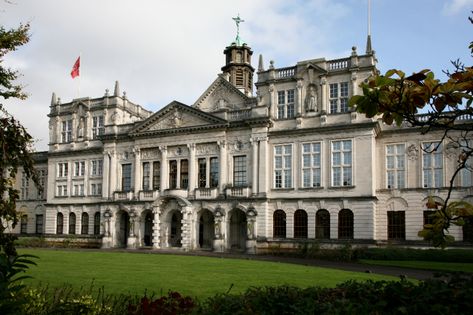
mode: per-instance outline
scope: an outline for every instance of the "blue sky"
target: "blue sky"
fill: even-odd
[[[5,101],[7,109],[23,123],[37,140],[37,150],[46,150],[48,141],[48,114],[52,91],[56,93],[65,103],[79,96],[100,97],[108,87],[112,91],[115,80],[119,80],[129,99],[155,111],[175,100],[191,105],[216,77],[224,63],[223,49],[235,39],[236,27],[232,18],[238,14],[245,20],[240,29],[241,37],[253,48],[253,67],[257,67],[258,55],[262,53],[266,68],[273,59],[276,67],[293,66],[297,61],[318,58],[334,59],[349,56],[352,46],[357,46],[359,55],[365,52],[367,31],[367,0],[185,0],[163,1],[141,0],[14,0],[12,4],[0,1],[0,22],[7,27],[16,27],[19,23],[31,22],[31,42],[7,56],[5,63],[23,74],[20,80],[30,96],[26,101]],[[467,19],[473,9],[473,0],[372,0],[371,29],[373,46],[381,73],[395,67],[409,73],[426,68],[432,69],[442,77],[441,70],[451,68],[449,61],[458,58],[471,65],[468,43],[473,40],[473,26]],[[78,79],[72,80],[69,74],[72,66],[80,52],[82,57],[80,84]]]

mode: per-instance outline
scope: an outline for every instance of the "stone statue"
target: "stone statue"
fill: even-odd
[[[220,223],[217,219],[214,224],[215,232],[215,237],[216,239],[220,239],[221,232],[220,229]]]
[[[314,85],[310,85],[309,88],[309,90],[306,97],[305,104],[305,108],[306,112],[315,112],[318,110],[317,105],[317,93],[316,88]]]
[[[78,135],[78,138],[80,138],[84,137],[84,130],[85,126],[84,117],[80,117],[80,118],[77,131]]]

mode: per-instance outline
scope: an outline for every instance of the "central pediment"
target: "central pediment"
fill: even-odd
[[[160,133],[186,131],[190,129],[201,128],[213,128],[227,125],[227,121],[209,114],[176,101],[174,101],[142,122],[131,131],[132,135],[155,133]]]

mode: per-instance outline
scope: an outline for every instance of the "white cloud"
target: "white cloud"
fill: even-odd
[[[463,11],[467,11],[470,12],[473,8],[473,0],[452,0],[445,3],[444,8],[444,13],[445,13],[449,15],[454,15]]]

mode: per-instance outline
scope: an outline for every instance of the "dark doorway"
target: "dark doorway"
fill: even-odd
[[[144,245],[147,246],[152,246],[152,234],[153,220],[153,216],[151,212],[147,212],[145,216],[144,231]]]
[[[234,209],[231,213],[230,218],[230,246],[231,250],[243,251],[246,249],[247,231],[247,223],[246,214],[242,211],[238,209]]]
[[[126,247],[127,246],[127,242],[129,235],[130,226],[128,213],[123,211],[120,215],[119,217],[120,219],[118,235],[118,239],[119,243],[118,246],[122,247]]]
[[[182,245],[181,238],[182,216],[181,212],[177,211],[172,212],[171,223],[171,229],[169,237],[169,243],[171,247],[181,247]]]
[[[214,217],[212,213],[208,210],[204,210],[201,215],[199,221],[199,247],[202,249],[212,249],[212,244],[214,237]]]

